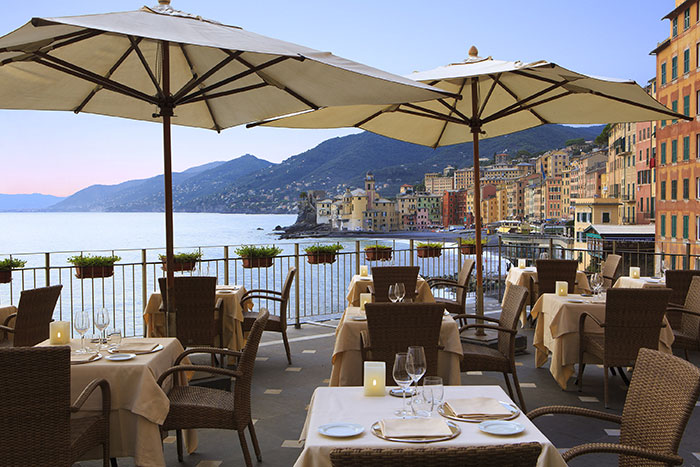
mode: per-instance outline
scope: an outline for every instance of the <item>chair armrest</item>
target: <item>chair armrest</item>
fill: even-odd
[[[223,348],[209,347],[194,347],[186,350],[181,353],[176,359],[173,365],[179,365],[182,360],[188,355],[196,353],[207,353],[211,354],[220,355],[234,356],[239,358],[242,357],[243,353],[239,351],[235,351]]]
[[[567,463],[573,458],[584,454],[597,453],[604,453],[621,454],[643,458],[672,465],[683,465],[684,459],[680,456],[673,453],[664,453],[643,448],[627,445],[608,443],[589,443],[574,447],[561,455]]]
[[[442,282],[456,285],[457,281],[453,279],[441,278],[438,277],[434,278],[428,278],[426,281],[431,288],[434,283]]]
[[[17,317],[17,312],[14,312],[6,317],[5,321],[2,324],[5,326],[9,326],[9,322],[13,319]]]
[[[667,308],[667,312],[671,311],[672,312],[676,312],[695,316],[700,317],[700,313],[698,312],[692,311],[685,308],[669,308],[671,307]]]
[[[603,328],[605,327],[605,323],[603,323],[597,318],[591,314],[587,312],[583,312],[580,317],[579,320],[579,332],[581,335],[584,331],[585,318],[590,317],[599,327]]]
[[[218,374],[228,376],[234,378],[242,377],[243,372],[239,370],[231,370],[223,368],[201,365],[178,365],[170,368],[163,372],[157,380],[157,384],[162,387],[162,385],[166,378],[172,374],[178,372],[203,372],[213,374]]]
[[[254,294],[253,295],[249,295],[241,299],[240,304],[242,305],[247,301],[255,299],[271,300],[279,302],[282,302],[283,300],[282,298],[274,296],[271,296]]]
[[[215,305],[215,310],[217,311],[221,311],[223,308],[223,300],[222,298],[218,298]]]
[[[620,415],[599,411],[580,407],[570,406],[555,405],[540,407],[531,411],[526,414],[527,417],[532,420],[537,417],[548,414],[560,414],[575,415],[599,419],[620,424],[622,419]]]
[[[453,319],[457,320],[458,319],[476,319],[490,322],[499,323],[500,323],[499,319],[495,318],[488,317],[476,315],[477,314],[455,314],[457,315],[452,315]]]
[[[251,289],[246,291],[246,292],[243,296],[243,298],[251,294],[259,294],[264,293],[278,295],[282,296],[282,292],[276,291],[277,290],[259,289]]]
[[[0,330],[2,330],[6,332],[14,333],[15,331],[15,329],[7,326],[1,325],[0,326]]]
[[[428,281],[428,284],[431,289],[435,287],[441,287],[439,286],[448,287],[463,288],[465,287],[459,284],[455,281],[444,279],[433,279],[435,280]]]
[[[110,386],[107,380],[103,379],[93,379],[83,390],[74,403],[70,406],[70,411],[74,413],[78,412],[89,397],[99,385],[101,390],[102,400],[102,410],[104,416],[109,417],[109,413],[111,409],[111,393]]]
[[[492,325],[486,324],[468,324],[460,327],[459,332],[460,334],[464,331],[468,329],[475,328],[489,329],[496,330],[500,332],[504,332],[515,335],[517,332],[516,330],[499,326]]]

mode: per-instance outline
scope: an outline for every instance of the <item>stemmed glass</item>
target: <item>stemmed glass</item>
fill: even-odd
[[[108,310],[105,308],[100,308],[95,314],[94,322],[95,326],[100,332],[100,337],[98,345],[98,352],[102,347],[102,343],[105,342],[106,344],[106,337],[104,331],[108,326],[110,322],[110,316]]]
[[[427,368],[426,358],[423,346],[409,346],[408,350],[407,371],[411,378],[416,385],[416,394],[418,391],[418,382],[426,372]]]
[[[80,334],[81,338],[81,345],[80,349],[76,350],[76,353],[87,353],[85,346],[85,341],[84,337],[85,333],[89,330],[90,326],[90,313],[86,310],[82,310],[73,316],[73,326],[76,332]]]
[[[599,295],[601,291],[603,282],[603,279],[600,273],[594,273],[591,279],[591,284],[593,288],[593,292],[595,295]]]
[[[406,292],[404,283],[396,283],[395,286],[396,295],[398,299],[399,302],[403,302]]]
[[[397,385],[401,386],[403,403],[401,410],[397,410],[395,414],[405,418],[408,413],[406,409],[406,391],[413,381],[407,370],[408,353],[404,352],[396,353],[392,376]]]
[[[662,259],[660,265],[660,267],[661,279],[665,279],[665,275],[667,268],[667,264],[666,260]]]
[[[541,252],[539,256],[539,259],[545,260],[549,259],[549,253],[547,252]]]
[[[388,297],[392,303],[396,303],[398,300],[397,290],[396,284],[394,285],[390,285],[388,291]]]

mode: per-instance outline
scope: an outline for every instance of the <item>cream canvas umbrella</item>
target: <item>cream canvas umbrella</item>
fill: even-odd
[[[323,52],[260,35],[172,9],[168,0],[159,0],[159,6],[126,12],[57,18],[35,18],[20,28],[0,38],[0,109],[63,110],[98,114],[163,123],[167,275],[169,296],[173,277],[173,246],[171,144],[171,124],[220,130],[244,123],[320,107],[359,104],[385,104],[437,98],[445,93],[426,85]]]
[[[474,205],[477,267],[477,313],[483,314],[483,268],[482,264],[479,147],[479,139],[507,134],[545,124],[588,124],[689,118],[668,109],[651,97],[638,85],[632,81],[592,77],[566,69],[553,63],[542,61],[529,63],[495,60],[490,57],[479,57],[476,48],[471,47],[468,60],[427,71],[410,74],[409,78],[444,90],[459,96],[420,103],[407,102],[399,105],[366,105],[331,107],[250,125],[259,125],[294,128],[328,128],[357,127],[392,138],[434,148],[473,141],[474,157]]]

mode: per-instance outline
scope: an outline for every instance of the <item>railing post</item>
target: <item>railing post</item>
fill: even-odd
[[[300,318],[300,287],[299,285],[300,281],[299,276],[300,278],[299,249],[299,244],[295,242],[294,246],[295,260],[295,266],[297,273],[294,280],[295,282],[295,329],[301,329]]]
[[[502,263],[502,239],[500,233],[498,236],[498,299],[500,303],[502,297],[501,293],[502,293],[501,285]]]
[[[229,248],[228,246],[224,246],[224,283],[225,285],[229,285]]]
[[[551,259],[555,259],[553,252],[554,254],[553,239],[551,238],[549,238],[549,258]]]
[[[412,239],[410,239],[409,243],[409,247],[410,263],[409,261],[410,266],[414,266],[414,254],[413,256],[414,248],[414,240]]]
[[[355,275],[359,275],[360,273],[360,241],[356,239],[355,244],[356,247],[355,252]]]
[[[616,242],[614,239],[612,242],[612,254],[616,254]]]
[[[46,286],[50,286],[50,253],[45,253],[45,282]]]
[[[147,279],[147,253],[146,249],[141,249],[141,266],[142,300],[143,307],[145,308],[147,304],[147,290],[148,286]],[[144,333],[144,337],[147,337],[147,325],[144,319],[143,325]],[[154,282],[156,279],[154,276]]]
[[[690,262],[690,257],[691,247],[690,242],[686,242],[686,251],[684,261],[684,265],[683,269],[691,269]]]

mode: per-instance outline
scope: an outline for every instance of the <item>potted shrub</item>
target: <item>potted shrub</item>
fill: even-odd
[[[235,250],[235,251],[238,256],[242,258],[244,268],[263,268],[270,267],[273,262],[273,258],[282,252],[281,248],[273,246],[269,247],[248,245],[244,245]]]
[[[197,262],[202,256],[201,252],[193,251],[195,252],[179,253],[173,255],[174,265],[174,272],[190,271],[194,270]],[[164,255],[159,255],[159,259],[163,262],[162,269],[167,271],[167,263],[166,265],[167,257]]]
[[[462,254],[467,254],[467,255],[476,253],[476,239],[472,238],[473,239],[460,239],[460,250]],[[486,243],[486,239],[482,239],[481,242],[482,248]]]
[[[24,267],[27,262],[22,260],[16,259],[8,258],[0,261],[0,283],[7,283],[11,282],[12,276],[11,270]]]
[[[324,263],[328,264],[336,262],[336,254],[343,249],[342,245],[337,243],[330,245],[315,245],[305,248],[304,250],[307,254],[307,260],[309,264],[320,264]]]
[[[441,255],[442,245],[439,243],[426,242],[428,243],[417,243],[417,255],[419,258],[440,257]]]
[[[375,245],[365,247],[365,253],[367,261],[386,261],[391,260],[392,256],[392,247],[389,246]]]
[[[109,256],[102,256],[80,255],[78,256],[73,256],[68,258],[67,261],[75,266],[76,270],[76,277],[80,279],[91,278],[100,278],[113,276],[115,263],[122,259],[118,256],[113,255]]]

